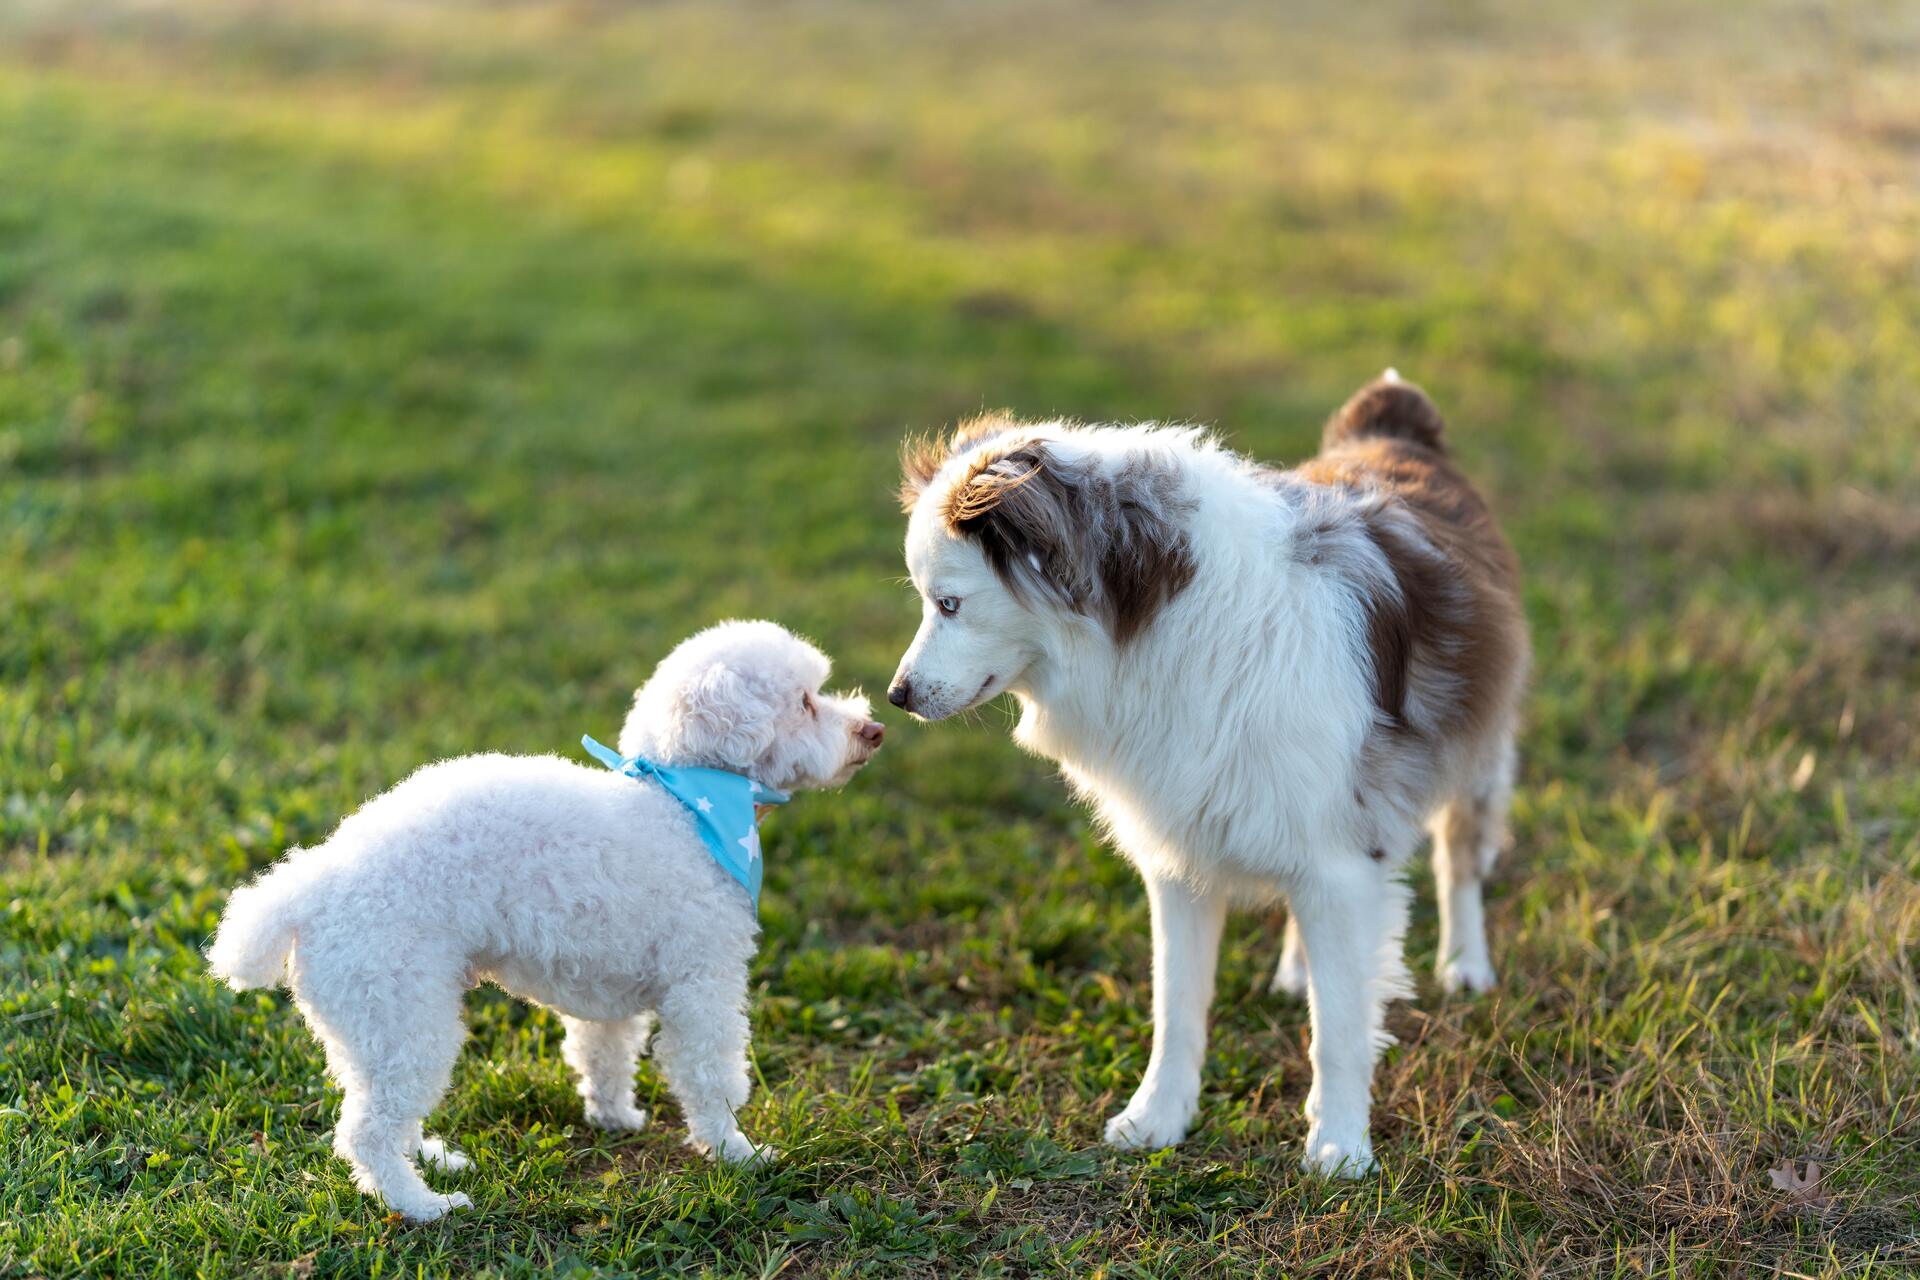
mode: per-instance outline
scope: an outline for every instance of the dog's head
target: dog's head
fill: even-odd
[[[871,718],[869,700],[858,694],[830,694],[822,691],[831,663],[817,648],[770,621],[735,621],[718,624],[686,639],[664,659],[637,693],[619,740],[619,752],[674,766],[700,766],[739,772],[778,790],[837,786],[847,781],[879,749],[884,729]]]
[[[1057,424],[1024,425],[997,414],[965,424],[948,441],[911,443],[903,455],[902,503],[909,516],[906,557],[911,580],[922,600],[922,623],[891,684],[888,700],[922,719],[941,720],[1011,689],[1025,692],[1045,663],[1060,629],[1098,628],[1114,645],[1128,645],[1193,577],[1193,560],[1182,522],[1190,505],[1168,443],[1191,438],[1148,428],[1081,429]]]

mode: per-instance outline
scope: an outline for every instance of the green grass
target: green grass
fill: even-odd
[[[1613,7],[1606,18],[1504,0],[1457,6],[1081,5],[363,4],[13,7],[0,24],[0,1273],[40,1276],[566,1274],[1644,1275],[1913,1273],[1920,1253],[1920,25],[1898,4]],[[745,1125],[791,1154],[768,1175],[721,1172],[690,1156],[653,1067],[640,1077],[657,1129],[615,1140],[582,1125],[549,1017],[486,991],[469,998],[473,1041],[436,1125],[477,1156],[473,1214],[410,1228],[359,1195],[327,1146],[333,1111],[316,1048],[283,995],[231,995],[198,959],[229,887],[429,758],[478,749],[547,752],[616,728],[628,691],[678,637],[725,615],[771,615],[820,639],[848,683],[882,686],[913,627],[892,496],[897,440],[977,410],[1206,421],[1263,458],[1301,457],[1330,406],[1389,362],[1430,387],[1523,556],[1539,658],[1511,856],[1490,908],[1505,983],[1490,999],[1401,1005],[1376,1093],[1380,1178],[1349,1186],[1299,1176],[1306,1013],[1265,991],[1277,921],[1241,915],[1230,925],[1199,1128],[1179,1151],[1140,1158],[1097,1145],[1147,1059],[1149,942],[1141,890],[1044,766],[1010,747],[998,711],[962,727],[894,724],[882,762],[843,794],[805,798],[774,822],[754,1014],[759,1087]],[[1764,1175],[1783,1156],[1823,1158],[1832,1206],[1796,1214]],[[1435,939],[1425,879],[1409,946],[1424,970]]]

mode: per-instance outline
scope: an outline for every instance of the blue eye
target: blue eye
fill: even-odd
[[[936,606],[943,615],[950,616],[957,614],[961,602],[956,598],[948,596],[942,596],[935,599]]]

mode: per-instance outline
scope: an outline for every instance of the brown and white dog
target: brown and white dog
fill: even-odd
[[[936,721],[1010,691],[1022,707],[1015,740],[1058,764],[1144,878],[1153,922],[1154,1045],[1141,1086],[1105,1131],[1115,1145],[1156,1148],[1182,1140],[1196,1111],[1219,938],[1228,904],[1288,898],[1292,912],[1275,986],[1309,995],[1313,1036],[1307,1168],[1356,1175],[1373,1167],[1367,1114],[1386,1001],[1408,992],[1401,943],[1410,895],[1400,873],[1430,829],[1441,911],[1439,977],[1445,988],[1483,990],[1495,982],[1482,922],[1481,884],[1503,843],[1528,650],[1515,555],[1444,445],[1441,418],[1426,395],[1391,372],[1355,395],[1327,424],[1321,454],[1290,472],[1259,467],[1191,429],[1027,423],[996,415],[965,424],[948,441],[910,445],[904,456],[907,563],[924,618],[888,693],[894,705]]]

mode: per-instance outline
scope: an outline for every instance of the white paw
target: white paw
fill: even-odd
[[[1105,1126],[1104,1137],[1107,1144],[1124,1149],[1151,1150],[1176,1145],[1186,1137],[1195,1106],[1144,1101],[1137,1096],[1123,1111],[1110,1119]]]
[[[649,1120],[649,1112],[630,1103],[599,1104],[586,1106],[585,1117],[590,1125],[609,1131],[638,1131],[645,1128]]]
[[[1308,1173],[1352,1179],[1364,1177],[1376,1169],[1369,1139],[1363,1134],[1342,1136],[1328,1133],[1316,1122],[1309,1130],[1302,1166]]]
[[[1498,983],[1491,961],[1484,956],[1460,955],[1438,966],[1437,976],[1442,989],[1449,994],[1462,992],[1483,993],[1493,990]]]
[[[454,1173],[471,1168],[473,1162],[469,1156],[447,1145],[444,1139],[437,1137],[429,1137],[423,1140],[418,1154],[422,1163],[443,1172]]]
[[[757,1145],[736,1130],[715,1144],[693,1143],[697,1147],[704,1149],[709,1156],[729,1165],[748,1168],[769,1166],[779,1160],[781,1154],[771,1146]]]
[[[411,1220],[422,1222],[434,1221],[457,1209],[472,1209],[472,1201],[467,1195],[460,1193],[453,1194],[429,1196],[420,1202],[403,1207],[398,1207],[398,1211]]]
[[[1270,983],[1271,993],[1306,998],[1308,987],[1308,975],[1306,966],[1301,958],[1290,954],[1283,954]]]

